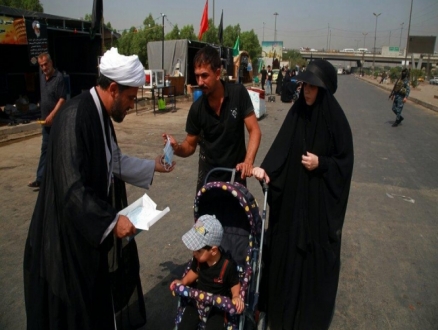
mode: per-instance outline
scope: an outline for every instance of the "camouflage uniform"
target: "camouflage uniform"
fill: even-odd
[[[404,118],[400,115],[403,109],[404,103],[403,104],[403,99],[408,97],[410,92],[409,81],[408,77],[399,80],[394,87],[394,96],[392,110],[396,115],[396,121],[393,126],[397,126]]]

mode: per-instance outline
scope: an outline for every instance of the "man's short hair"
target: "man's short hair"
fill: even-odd
[[[97,85],[101,87],[103,90],[107,90],[112,82],[115,82],[115,81],[107,77],[102,74],[100,74],[97,80]],[[129,88],[129,86],[122,85],[116,82],[117,85],[119,90],[119,92],[123,92],[125,90]]]
[[[203,65],[203,64],[210,65],[211,69],[214,71],[221,68],[221,59],[219,53],[217,49],[211,46],[207,45],[198,51],[195,56],[194,61],[194,67],[197,67]]]
[[[40,53],[38,56],[38,60],[43,59],[41,58],[46,58],[48,61],[52,61],[50,54],[46,52],[42,52],[44,53]]]

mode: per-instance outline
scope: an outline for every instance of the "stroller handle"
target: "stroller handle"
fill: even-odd
[[[204,185],[207,184],[209,176],[214,172],[220,171],[225,172],[231,172],[232,174],[230,182],[232,185],[235,181],[235,179],[236,169],[234,168],[217,167],[212,169],[211,169],[207,174],[204,180]]]

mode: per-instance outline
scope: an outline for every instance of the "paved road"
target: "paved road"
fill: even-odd
[[[403,124],[396,128],[390,127],[394,119],[386,92],[351,76],[339,76],[339,89],[336,95],[348,117],[353,131],[356,160],[343,237],[341,277],[336,310],[331,329],[437,329],[438,319],[438,196],[438,176],[436,172],[438,161],[438,114],[410,103],[405,106]],[[144,329],[171,329],[177,300],[167,291],[170,280],[180,275],[190,255],[181,241],[181,236],[193,222],[193,200],[196,172],[196,156],[178,160],[177,169],[171,174],[157,174],[149,194],[161,209],[168,205],[172,210],[149,231],[139,234],[137,241],[140,253],[142,284],[147,307],[148,324]],[[22,276],[22,258],[25,239],[37,194],[25,185],[31,180],[37,165],[41,137],[33,138],[0,147],[0,206],[0,329],[12,330],[25,328]],[[184,124],[189,103],[179,103],[177,112],[153,115],[149,112],[129,115],[123,124],[116,126],[118,138],[125,153],[143,157],[153,157],[162,151],[161,132],[168,131],[181,140],[184,136]],[[262,160],[289,108],[288,104],[280,103],[277,96],[277,103],[267,103],[269,115],[259,122],[263,133],[263,140],[256,163]],[[255,180],[249,180],[249,189],[261,204],[262,197],[259,185]],[[128,187],[129,200],[133,201],[142,195],[143,191],[134,187]]]

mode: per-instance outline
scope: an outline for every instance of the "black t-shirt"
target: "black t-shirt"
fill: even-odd
[[[273,71],[272,70],[268,70],[267,73],[267,80],[272,81],[273,73]]]
[[[217,167],[235,168],[236,165],[244,161],[246,155],[245,134],[245,128],[244,119],[255,110],[254,109],[247,89],[241,84],[231,84],[223,82],[224,86],[224,98],[219,116],[215,114],[214,110],[209,106],[207,97],[203,95],[195,102],[192,105],[189,111],[186,124],[186,132],[189,134],[199,136],[200,154],[200,160],[212,168]]]
[[[41,119],[45,119],[55,107],[60,98],[66,99],[66,92],[63,75],[59,71],[55,69],[53,75],[47,80],[40,69],[40,80],[41,100],[40,104],[41,110]]]
[[[266,69],[262,69],[260,72],[261,74],[261,78],[262,80],[266,80],[267,75],[267,71]]]
[[[231,293],[231,288],[239,283],[239,279],[236,265],[233,261],[228,259],[229,261],[222,278],[223,282],[219,283],[218,279],[220,278],[220,274],[222,270],[224,263],[227,258],[222,254],[218,262],[214,266],[209,267],[207,263],[199,263],[194,257],[191,266],[191,270],[198,274],[198,280],[196,288],[213,294],[217,294],[225,296],[232,298]]]

